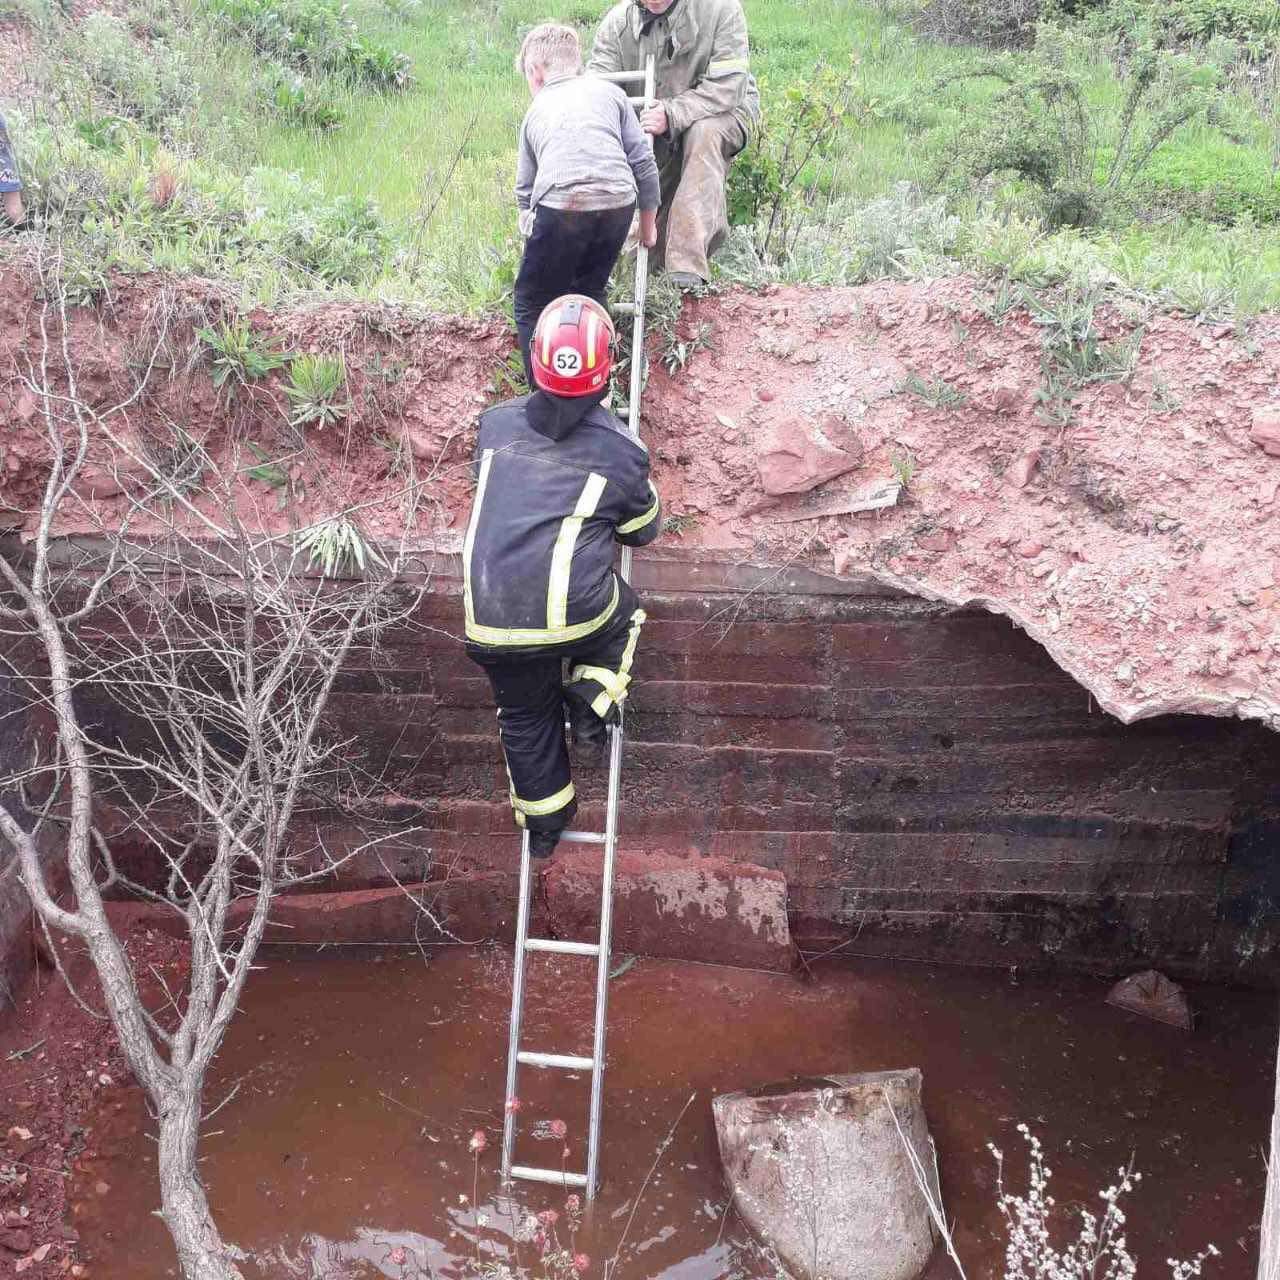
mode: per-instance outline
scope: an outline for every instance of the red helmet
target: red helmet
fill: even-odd
[[[594,300],[582,295],[566,295],[550,303],[541,313],[534,332],[531,351],[534,382],[544,391],[566,397],[582,397],[598,391],[607,384],[613,361],[614,325],[606,309]]]

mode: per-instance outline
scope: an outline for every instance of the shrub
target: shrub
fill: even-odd
[[[324,193],[294,175],[261,168],[250,173],[246,192],[252,209],[252,231],[263,247],[280,256],[293,268],[325,284],[358,284],[382,271],[386,263],[391,237],[375,205],[370,200],[347,196],[327,198]]]
[[[814,165],[831,154],[851,105],[854,83],[853,67],[842,71],[820,64],[810,77],[792,82],[779,94],[771,95],[766,81],[764,120],[754,141],[739,156],[730,172],[728,191],[730,223],[751,227],[755,247],[761,259],[785,261],[819,185]]]
[[[1219,71],[1195,59],[1147,45],[1134,51],[1121,73],[1121,95],[1115,108],[1097,106],[1088,98],[1082,69],[1090,45],[1082,38],[1050,26],[1040,26],[1033,58],[1016,61],[1007,58],[952,79],[992,78],[1003,86],[978,120],[967,117],[950,123],[942,140],[939,177],[946,181],[981,179],[997,173],[1013,171],[1039,190],[1043,215],[1050,226],[1086,226],[1102,221],[1118,198],[1135,186],[1157,149],[1187,123],[1206,114],[1221,98]]]
[[[279,61],[303,72],[336,74],[384,89],[405,88],[413,79],[408,57],[361,34],[339,0],[205,0],[205,8],[230,34],[251,44],[260,57]]]
[[[883,278],[907,278],[956,270],[956,256],[961,252],[964,225],[959,217],[948,212],[943,197],[924,198],[911,183],[899,181],[889,194],[859,206],[849,201],[834,202],[820,211],[807,209],[794,230],[784,265],[763,260],[746,228],[735,228],[717,258],[717,276],[752,288],[777,278],[809,284],[848,285]]]
[[[914,25],[923,33],[933,39],[950,44],[975,44],[996,48],[1023,47],[1033,42],[1036,24],[1043,9],[1042,0],[922,0],[914,17]]]
[[[1236,42],[1251,56],[1257,57],[1280,47],[1280,9],[1273,0],[1114,0],[1089,18],[1092,26],[1124,36],[1141,29],[1149,30],[1164,42],[1205,41],[1215,37],[1223,37]]]
[[[100,9],[88,14],[67,52],[73,58],[77,71],[89,81],[94,97],[114,115],[136,121],[149,130],[164,135],[172,132],[194,103],[196,92],[193,73],[182,54],[161,39],[144,46],[133,38],[123,20]]]
[[[354,197],[340,196],[307,210],[299,210],[285,217],[279,248],[290,261],[328,284],[356,283],[382,268],[389,243],[389,236],[372,201]]]
[[[323,131],[337,128],[342,122],[344,115],[329,91],[303,75],[278,63],[271,63],[259,78],[259,91],[262,98],[276,116],[292,126]]]
[[[76,267],[78,296],[88,301],[114,269],[127,272],[161,269],[217,275],[252,282],[254,296],[269,297],[282,288],[313,288],[319,285],[363,285],[388,270],[390,237],[373,203],[348,197],[329,198],[317,187],[276,169],[253,169],[247,176],[176,159],[153,146],[130,121],[100,132],[94,122],[35,120],[23,128],[23,177],[35,216],[60,223],[64,242],[64,273]]]
[[[846,235],[857,266],[853,277],[858,280],[918,275],[952,252],[960,236],[961,223],[958,217],[948,214],[943,199],[922,200],[907,182],[896,184],[892,193],[861,207],[848,223]]]

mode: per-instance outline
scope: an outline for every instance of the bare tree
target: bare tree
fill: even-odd
[[[55,261],[45,261],[38,339],[19,376],[37,403],[49,456],[48,475],[25,545],[0,547],[0,628],[30,643],[8,646],[9,661],[52,724],[44,754],[0,787],[17,783],[27,807],[0,805],[0,833],[17,853],[25,886],[45,929],[80,939],[96,968],[106,1009],[131,1069],[150,1099],[158,1126],[162,1210],[186,1280],[230,1280],[241,1275],[215,1224],[196,1166],[206,1075],[244,989],[275,895],[404,830],[386,830],[345,854],[330,854],[320,837],[300,838],[301,814],[340,793],[348,810],[377,786],[324,730],[325,707],[343,665],[414,608],[415,598],[400,584],[404,545],[344,578],[311,570],[299,531],[271,534],[244,507],[248,488],[237,475],[220,474],[200,443],[177,439],[179,458],[150,446],[128,428],[130,410],[144,398],[152,363],[138,371],[136,386],[109,408],[93,407],[78,385],[75,344]],[[181,920],[190,946],[189,977],[160,1010],[147,1008],[130,956],[110,923],[104,895],[122,890],[153,901]],[[80,496],[86,471],[103,446],[130,477],[127,515],[80,549],[58,536],[59,523],[93,509]],[[56,897],[38,852],[54,832],[69,872],[71,900]],[[117,866],[114,831],[145,847],[159,876]],[[359,513],[348,509],[333,520],[349,548]],[[35,664],[13,656],[34,651]]]

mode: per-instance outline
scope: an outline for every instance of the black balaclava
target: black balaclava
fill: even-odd
[[[577,427],[590,411],[603,401],[608,392],[608,382],[599,391],[588,395],[577,397],[565,397],[539,389],[529,396],[526,409],[530,426],[540,434],[556,441],[564,440]]]
[[[656,22],[669,18],[678,6],[680,0],[675,0],[662,14],[653,14],[641,4],[639,0],[635,0],[641,15],[641,37],[646,36]]]

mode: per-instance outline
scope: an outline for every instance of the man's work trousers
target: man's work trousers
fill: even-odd
[[[538,318],[545,307],[559,296],[574,293],[585,295],[604,305],[610,275],[631,227],[635,203],[609,210],[569,210],[540,205],[536,208],[533,227],[526,244],[514,288],[514,317],[530,390],[535,386],[530,355],[530,344]]]
[[[575,645],[513,655],[497,650],[486,652],[471,644],[466,652],[484,668],[492,686],[498,708],[499,729],[510,783],[510,797],[517,825],[538,831],[559,832],[569,825],[577,809],[564,730],[566,701],[574,703],[574,715],[593,714],[607,723],[617,719],[617,711],[627,695],[635,649],[645,613],[634,605],[620,609],[616,618],[596,634]]]
[[[694,122],[673,144],[660,139],[655,148],[661,188],[658,249],[666,271],[692,274],[704,280],[709,279],[709,261],[728,234],[726,187],[728,167],[733,157],[745,147],[748,133],[734,114],[721,114]]]

